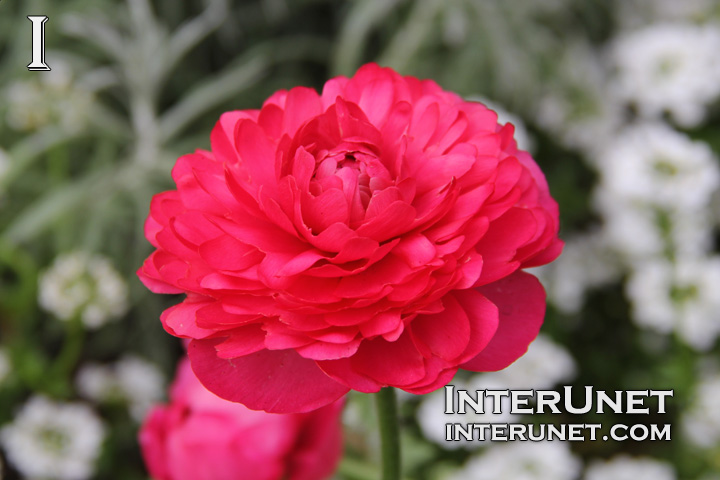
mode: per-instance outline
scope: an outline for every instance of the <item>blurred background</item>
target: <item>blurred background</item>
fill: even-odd
[[[526,356],[504,372],[457,376],[454,383],[472,389],[495,388],[560,389],[562,385],[610,390],[675,389],[665,415],[614,414],[447,417],[441,392],[421,397],[402,395],[403,459],[407,479],[720,480],[720,257],[718,251],[720,168],[720,2],[716,0],[345,0],[4,0],[0,5],[0,478],[148,478],[137,442],[137,430],[149,407],[164,400],[183,346],[163,331],[158,316],[179,298],[150,294],[134,274],[151,249],[142,232],[152,194],[173,187],[169,172],[178,155],[209,147],[209,132],[222,111],[259,107],[274,90],[302,85],[318,88],[333,75],[352,75],[359,65],[372,60],[407,75],[429,78],[471,100],[482,100],[515,126],[518,141],[541,165],[560,208],[565,252],[555,264],[535,270],[547,289],[549,306],[543,331]],[[543,423],[671,424],[671,441],[523,442],[444,442],[445,422]],[[351,394],[345,412],[345,452],[337,479],[377,479],[378,449],[371,400],[364,394]],[[26,15],[48,15],[45,32],[47,72],[30,72],[32,26]]]

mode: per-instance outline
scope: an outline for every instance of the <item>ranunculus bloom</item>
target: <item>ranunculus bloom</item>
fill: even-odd
[[[139,435],[143,456],[151,476],[157,480],[320,480],[328,478],[334,471],[342,452],[342,434],[340,420],[343,401],[339,400],[310,413],[286,414],[273,414],[250,410],[240,404],[221,399],[203,387],[193,373],[188,362],[184,361],[179,365],[177,377],[170,391],[170,405],[156,407],[148,413]]]
[[[557,204],[551,197],[543,174],[528,153],[517,149],[512,125],[498,125],[496,114],[479,103],[466,101],[429,80],[421,81],[372,64],[362,67],[351,79],[339,77],[327,81],[321,95],[304,86],[275,93],[260,109],[224,113],[211,134],[212,149],[180,157],[172,173],[178,189],[155,196],[146,225],[146,236],[157,249],[142,266],[139,277],[155,293],[187,293],[184,302],[165,311],[161,318],[167,332],[190,340],[188,352],[195,372],[206,387],[221,396],[255,409],[277,412],[308,411],[336,400],[350,389],[371,393],[389,385],[414,393],[426,393],[445,385],[459,368],[481,371],[502,369],[524,353],[537,334],[544,316],[545,294],[537,279],[519,269],[548,263],[560,253]]]

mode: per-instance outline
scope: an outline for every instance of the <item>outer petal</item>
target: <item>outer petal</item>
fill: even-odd
[[[412,337],[416,346],[426,357],[435,356],[450,361],[458,357],[466,350],[470,338],[471,328],[470,321],[466,312],[452,295],[448,295],[443,300],[445,308],[442,312],[432,315],[419,315],[411,324]]]
[[[555,238],[551,244],[545,249],[536,255],[525,261],[522,266],[524,268],[529,268],[546,264],[556,259],[561,253],[564,246],[564,242],[558,238]]]
[[[143,284],[150,290],[155,293],[174,294],[184,293],[182,290],[159,279],[160,275],[153,261],[153,256],[156,254],[154,253],[145,260],[144,264],[136,273]]]
[[[424,378],[413,384],[400,387],[405,391],[414,394],[426,394],[442,387],[450,382],[458,369],[457,367],[447,367],[447,363],[437,358],[426,359],[426,374]]]
[[[379,391],[384,385],[355,370],[352,365],[350,357],[336,360],[319,361],[318,364],[327,375],[355,390],[366,393],[374,393]]]
[[[196,315],[198,310],[211,304],[209,301],[194,301],[186,299],[184,302],[166,309],[160,316],[164,328],[171,334],[180,338],[204,338],[212,335],[215,331],[197,326]]]
[[[296,443],[296,449],[289,460],[290,480],[316,480],[329,477],[333,473],[342,454],[342,437],[341,412],[345,402],[340,400],[335,403],[309,413],[306,418]]]
[[[169,411],[166,407],[156,406],[150,412],[147,416],[139,433],[139,441],[144,461],[151,476],[157,480],[170,480],[170,474],[168,470],[168,462],[166,457],[167,429]]]
[[[266,421],[266,424],[254,425],[250,423],[227,428],[234,421],[236,417],[223,415],[221,411],[208,414],[193,412],[181,425],[174,425],[167,440],[168,467],[171,473],[170,480],[273,480],[281,477],[284,468],[283,461],[284,452],[282,446],[274,444],[282,442],[287,443],[286,449],[290,449],[291,434],[282,433],[281,427]],[[264,447],[269,444],[276,449],[268,448],[253,452],[246,447],[254,443]],[[246,448],[236,448],[239,443]],[[263,437],[265,442],[256,442]]]
[[[497,331],[488,345],[473,359],[461,365],[464,369],[474,371],[496,371],[507,367],[526,352],[529,345],[536,337],[542,324],[545,311],[545,292],[539,281],[533,275],[519,271],[503,279],[480,288],[479,291],[498,306],[500,319]]]
[[[459,363],[467,361],[472,358],[485,349],[492,340],[498,330],[499,318],[499,314],[497,306],[484,296],[474,289],[467,289],[453,293],[467,314],[470,321],[471,331],[467,348],[460,357],[455,360]]]
[[[412,342],[409,332],[405,331],[395,342],[389,342],[381,337],[364,341],[355,355],[347,359],[324,361],[318,362],[324,371],[356,390],[367,392],[377,391],[380,387],[389,385],[398,386],[413,384],[425,378],[426,371],[424,358]]]
[[[215,347],[219,340],[193,340],[188,347],[188,353],[195,374],[205,387],[219,396],[228,400],[241,403],[253,410],[262,410],[272,413],[297,413],[311,411],[333,402],[348,392],[348,388],[336,382],[322,372],[314,361],[303,358],[292,350],[281,350],[275,351],[263,350],[246,356],[228,360],[218,358]]]

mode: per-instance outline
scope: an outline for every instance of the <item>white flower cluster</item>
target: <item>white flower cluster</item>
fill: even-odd
[[[694,445],[701,448],[714,448],[720,443],[720,412],[717,407],[718,398],[720,398],[720,374],[714,373],[702,377],[695,389],[695,393],[692,405],[684,414],[682,420],[682,429],[685,437]]]
[[[624,455],[619,455],[607,461],[595,461],[586,469],[584,480],[676,480],[677,476],[672,465],[666,462],[659,461],[651,458],[635,458]]]
[[[128,306],[128,293],[127,286],[122,278],[114,268],[108,259],[98,255],[93,255],[83,252],[74,252],[57,257],[51,267],[42,274],[39,283],[39,304],[46,310],[63,320],[68,320],[79,314],[86,327],[93,329],[99,328],[107,322],[124,314]]]
[[[537,442],[511,442],[494,445],[483,453],[470,459],[463,468],[449,476],[446,480],[495,480],[502,479],[525,480],[573,480],[577,478],[582,468],[582,463],[571,451],[568,442],[554,441],[541,441]]]
[[[130,414],[138,422],[142,421],[147,411],[156,403],[162,400],[165,390],[165,378],[157,366],[150,362],[134,355],[126,355],[113,365],[104,365],[89,363],[82,366],[76,376],[76,385],[78,393],[87,399],[97,402],[103,402],[117,400],[129,403]]]
[[[720,175],[714,155],[706,144],[692,141],[686,136],[660,123],[644,123],[626,128],[601,154],[598,163],[601,167],[601,187],[605,196],[625,205],[646,208],[656,208],[668,211],[690,212],[708,205],[711,195],[720,183]]]
[[[633,318],[641,325],[665,333],[675,332],[688,344],[699,350],[709,349],[720,332],[717,312],[720,307],[720,298],[713,294],[720,286],[720,263],[711,253],[712,227],[709,210],[713,195],[720,185],[720,171],[717,160],[706,144],[693,140],[664,124],[651,122],[628,127],[598,155],[597,165],[600,175],[600,183],[596,192],[596,206],[605,220],[604,241],[620,254],[630,272],[625,289],[633,307]]]
[[[713,233],[720,220],[711,210],[720,188],[720,165],[709,145],[693,139],[665,122],[666,113],[678,126],[695,126],[704,120],[707,108],[720,97],[720,25],[712,22],[692,23],[713,9],[703,0],[685,2],[632,0],[620,9],[656,23],[632,22],[609,44],[605,58],[594,54],[592,48],[579,45],[567,48],[557,91],[549,91],[539,103],[537,124],[555,133],[568,146],[580,150],[599,177],[593,204],[603,223],[585,233],[567,239],[566,250],[559,260],[537,272],[548,292],[550,301],[566,312],[578,312],[582,307],[586,290],[624,278],[634,320],[640,325],[664,333],[676,333],[679,338],[697,350],[711,349],[720,332],[720,297],[711,293],[720,287],[720,264],[713,251]],[[637,119],[629,120],[630,106],[635,108]]]
[[[667,111],[676,123],[685,127],[696,126],[704,119],[706,106],[720,95],[720,58],[717,54],[720,49],[720,28],[713,25],[698,26],[688,23],[654,24],[654,25],[624,34],[617,38],[611,54],[618,73],[616,85],[618,97],[635,105],[642,116],[655,118]]]
[[[623,121],[624,115],[622,105],[616,97],[607,95],[608,74],[604,59],[594,51],[591,46],[579,41],[570,46],[566,52],[560,52],[561,57],[553,83],[546,86],[549,90],[545,92],[535,108],[534,115],[539,126],[555,135],[567,146],[591,152],[611,139]]]
[[[572,379],[576,373],[576,363],[565,349],[541,333],[530,346],[527,353],[507,368],[501,371],[474,375],[469,381],[453,380],[456,390],[464,389],[472,392],[489,389],[548,389],[562,382]],[[485,397],[485,413],[468,412],[464,414],[445,414],[445,395],[444,388],[423,396],[417,412],[418,422],[425,437],[446,449],[477,448],[486,443],[478,440],[465,440],[449,442],[445,440],[445,423],[511,423],[516,416],[510,413],[509,397],[501,397],[501,413],[492,413],[492,397]]]
[[[103,424],[92,410],[86,405],[75,403],[58,403],[41,396],[34,396],[24,405],[13,421],[0,430],[0,443],[4,449],[9,463],[25,477],[36,479],[81,480],[91,477],[94,472],[94,464],[100,452],[105,433]]]
[[[86,122],[93,99],[92,94],[86,89],[81,88],[75,83],[71,66],[65,61],[56,58],[53,62],[51,71],[45,72],[30,79],[16,82],[7,87],[4,91],[0,91],[0,97],[7,106],[6,121],[11,128],[21,131],[29,131],[38,129],[49,124],[57,124],[66,130],[72,132],[82,129]]]
[[[711,113],[715,123],[720,94],[720,4],[715,0],[624,0],[613,6],[620,33],[610,39],[599,54],[596,47],[573,41],[564,52],[558,52],[559,62],[533,108],[535,125],[554,135],[561,145],[578,153],[599,180],[591,198],[598,221],[579,234],[563,236],[567,246],[558,260],[535,271],[548,291],[548,300],[563,312],[581,311],[587,290],[607,284],[623,282],[633,321],[643,329],[644,348],[663,354],[670,344],[668,334],[700,352],[716,349],[720,335],[720,260],[716,242],[720,222],[720,162],[705,138],[710,136],[703,124]],[[720,414],[716,407],[720,392],[720,378],[716,373],[701,379],[692,408],[684,414],[682,427],[689,442],[712,453],[720,442]],[[606,461],[596,461],[586,469],[584,480],[640,480],[645,479],[674,480],[678,475],[671,464],[648,458],[616,457]],[[479,466],[477,471],[466,470],[459,478],[485,478]],[[518,473],[495,473],[493,478],[531,478]]]
[[[668,333],[675,331],[686,343],[699,350],[709,350],[720,333],[720,267],[720,257],[681,259],[673,263],[665,260],[657,260],[640,264],[632,273],[627,284],[627,292],[633,304],[633,315],[638,324],[652,328],[659,332]]]

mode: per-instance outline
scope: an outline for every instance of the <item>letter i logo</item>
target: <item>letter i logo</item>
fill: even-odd
[[[52,69],[45,63],[45,23],[48,19],[48,17],[44,15],[31,15],[26,17],[32,22],[32,62],[27,67],[29,71],[48,71]]]

